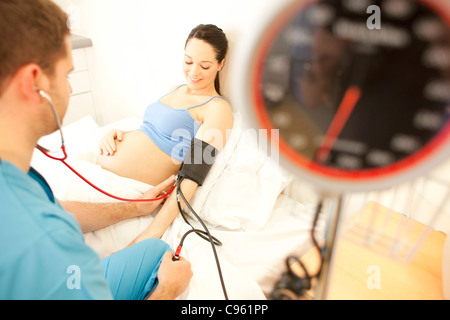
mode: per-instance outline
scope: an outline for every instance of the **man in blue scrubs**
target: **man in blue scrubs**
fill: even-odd
[[[0,0],[0,231],[0,299],[173,299],[185,290],[192,275],[189,262],[183,259],[176,262],[172,261],[173,255],[168,245],[159,239],[147,239],[113,254],[100,261],[96,253],[84,243],[80,221],[86,221],[86,216],[82,219],[68,213],[54,197],[44,178],[29,165],[39,138],[58,129],[51,107],[40,93],[44,92],[50,96],[58,116],[62,119],[67,109],[71,89],[67,76],[73,69],[70,40],[66,14],[50,0]],[[100,223],[94,222],[94,229]],[[161,190],[153,190],[157,195]]]

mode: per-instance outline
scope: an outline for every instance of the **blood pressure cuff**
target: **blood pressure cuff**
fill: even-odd
[[[182,165],[179,172],[179,177],[186,178],[192,180],[198,184],[198,187],[202,185],[214,162],[218,152],[216,148],[209,144],[199,139],[194,138],[191,143],[190,148]]]

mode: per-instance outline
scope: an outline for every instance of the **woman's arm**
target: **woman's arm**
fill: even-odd
[[[148,228],[135,239],[130,245],[134,244],[140,241],[150,238],[161,238],[164,233],[179,213],[175,190],[174,190],[156,216]],[[198,186],[195,182],[191,180],[186,179],[181,183],[180,188],[183,194],[188,201],[190,200]],[[185,203],[181,200],[181,207],[184,208]]]
[[[203,118],[203,123],[196,135],[196,138],[204,141],[210,144],[220,151],[223,148],[226,141],[227,130],[231,129],[233,125],[233,120],[231,108],[225,100],[219,100],[208,108],[206,113]],[[179,213],[179,210],[175,193],[170,195],[168,199],[148,228],[130,244],[133,244],[148,238],[160,238],[164,233]],[[184,179],[180,188],[187,201],[191,199],[198,186],[196,182],[188,179]],[[184,208],[184,201],[181,201],[181,207]]]

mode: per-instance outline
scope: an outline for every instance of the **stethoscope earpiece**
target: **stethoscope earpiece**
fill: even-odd
[[[34,88],[37,93],[43,98],[47,100],[51,105],[52,109],[54,109],[53,105],[52,100],[48,94],[44,91],[35,86]],[[59,121],[59,118],[56,120]]]
[[[58,115],[53,102],[50,96],[44,91],[36,86],[34,86],[35,91],[43,98],[46,100],[49,105],[51,109],[58,127],[59,133],[60,131],[61,143],[61,148],[63,152],[65,152],[64,147],[64,141],[61,122],[60,118]],[[37,148],[42,151],[49,152],[51,152],[49,150],[37,144]]]

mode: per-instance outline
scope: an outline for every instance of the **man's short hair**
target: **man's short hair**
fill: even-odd
[[[0,96],[3,92],[9,79],[23,66],[30,63],[35,63],[41,67],[45,73],[51,76],[54,74],[56,62],[67,54],[64,40],[65,36],[71,34],[67,24],[68,16],[63,10],[50,0],[0,0]]]

